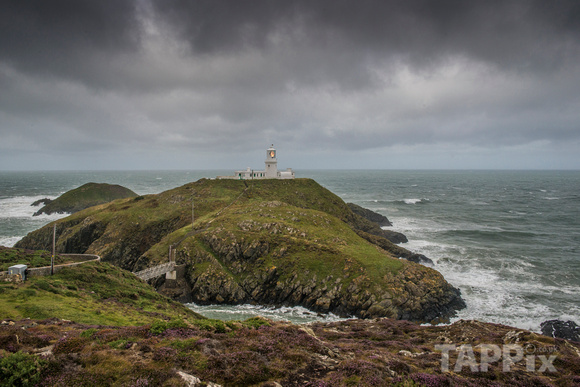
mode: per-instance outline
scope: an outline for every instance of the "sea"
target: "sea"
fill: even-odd
[[[508,325],[538,332],[542,321],[553,319],[572,320],[580,325],[580,171],[382,170],[296,170],[297,177],[312,178],[348,202],[352,202],[387,216],[394,226],[388,228],[403,233],[410,239],[403,247],[431,258],[435,268],[454,286],[460,289],[467,306],[452,320],[471,319]],[[54,197],[88,182],[120,184],[142,195],[161,192],[203,178],[212,178],[232,171],[96,171],[0,172],[0,245],[12,246],[29,232],[66,215],[32,216],[39,207],[30,206],[35,200]],[[321,315],[302,308],[270,308],[253,305],[230,306],[218,305],[201,306],[190,303],[191,308],[211,318],[230,319],[244,319],[257,315],[300,323],[315,321],[333,321],[341,319],[333,314]]]

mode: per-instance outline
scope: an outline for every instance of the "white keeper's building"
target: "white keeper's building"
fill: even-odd
[[[241,180],[262,179],[295,179],[295,172],[290,168],[288,168],[284,171],[279,171],[277,167],[276,149],[272,146],[267,149],[265,164],[265,170],[254,170],[249,167],[245,170],[235,171],[234,176],[218,176],[217,179],[237,179]]]

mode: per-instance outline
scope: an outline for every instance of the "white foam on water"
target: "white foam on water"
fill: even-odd
[[[254,317],[259,316],[278,321],[289,321],[293,323],[306,323],[318,321],[328,322],[346,320],[332,313],[324,314],[317,313],[300,306],[292,307],[272,307],[248,304],[236,305],[198,305],[194,303],[184,304],[194,311],[206,317],[215,319],[226,320],[243,320]]]
[[[419,219],[407,217],[387,216],[394,226],[385,229],[403,233],[408,236],[410,243],[412,239],[419,239],[423,233],[428,232],[430,233],[437,232],[449,231],[449,228],[431,219]],[[407,247],[409,244],[405,244]]]
[[[32,206],[32,203],[38,200],[44,199],[45,198],[54,199],[57,197],[37,196],[18,196],[2,199],[0,199],[0,218],[26,218],[34,216],[32,215],[42,206]]]
[[[6,237],[0,236],[0,246],[11,247],[12,247],[23,237],[18,236],[14,237]]]
[[[422,200],[417,198],[406,198],[408,199],[403,199],[404,203],[407,204],[416,204],[422,202]]]
[[[55,199],[56,196],[17,196],[0,199],[0,225],[4,222],[15,222],[29,225],[26,227],[16,227],[11,230],[0,229],[0,245],[8,247],[12,247],[17,242],[24,237],[26,233],[32,230],[37,229],[51,222],[62,218],[68,216],[68,214],[42,214],[38,216],[32,216],[42,206],[31,206],[35,201],[46,198]]]
[[[501,251],[494,250],[493,246],[483,249],[477,246],[455,245],[451,239],[443,240],[437,233],[463,229],[484,230],[497,228],[492,226],[467,224],[463,228],[457,224],[446,225],[431,219],[420,219],[394,216],[390,218],[394,225],[391,229],[404,233],[410,242],[400,245],[411,251],[425,255],[435,262],[434,269],[440,272],[450,284],[460,289],[468,307],[460,311],[451,322],[461,319],[473,319],[486,322],[498,323],[539,332],[541,322],[554,318],[580,321],[580,305],[573,303],[574,295],[580,294],[580,286],[547,286],[542,279],[535,264],[526,258],[507,257],[503,259]],[[549,305],[567,303],[566,317]],[[556,297],[558,302],[554,303]]]

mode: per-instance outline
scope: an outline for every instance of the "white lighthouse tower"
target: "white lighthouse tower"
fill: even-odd
[[[272,143],[271,147],[267,149],[267,153],[265,163],[265,177],[268,178],[278,178],[276,151]]]
[[[262,179],[295,179],[295,172],[290,168],[285,169],[287,170],[278,171],[276,154],[276,150],[272,145],[266,150],[265,170],[261,171],[252,169],[249,167],[245,170],[236,170],[233,176],[217,176],[218,179],[237,179],[241,180]]]

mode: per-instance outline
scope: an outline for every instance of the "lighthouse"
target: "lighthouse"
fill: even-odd
[[[276,151],[272,144],[267,150],[266,158],[265,163],[265,177],[268,178],[278,178],[277,164]]]
[[[249,167],[245,170],[236,170],[233,176],[217,176],[218,179],[237,179],[241,180],[264,179],[295,179],[295,172],[290,167],[282,171],[278,171],[277,162],[277,154],[276,150],[272,144],[266,151],[265,170],[262,171],[258,170],[254,170]]]

